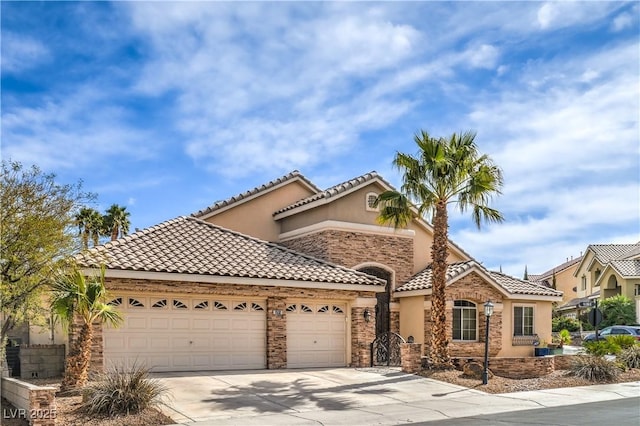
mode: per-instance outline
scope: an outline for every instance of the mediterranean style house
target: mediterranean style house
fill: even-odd
[[[371,345],[376,337],[391,332],[423,345],[423,353],[429,353],[431,280],[430,253],[433,230],[429,223],[417,216],[402,230],[379,224],[374,199],[392,186],[374,171],[321,191],[297,170],[270,182],[210,206],[187,217],[178,217],[76,255],[88,275],[101,265],[106,266],[106,284],[110,294],[110,303],[119,307],[126,321],[119,329],[105,328],[95,333],[94,362],[146,363],[158,371],[173,371],[352,366],[359,367],[371,365]],[[488,270],[451,241],[446,291],[449,344],[453,357],[480,356],[484,348],[485,322],[483,304],[490,300],[495,306],[490,322],[491,357],[533,356],[533,344],[539,340],[551,340],[552,303],[562,301],[562,292]]]

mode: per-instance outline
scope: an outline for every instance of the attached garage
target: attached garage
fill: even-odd
[[[309,303],[305,302],[289,303],[286,309],[287,323],[287,368],[332,367],[343,367],[347,365],[347,313],[346,305],[342,303],[330,302]]]
[[[176,296],[141,297],[136,295],[118,295],[111,300],[111,304],[117,306],[124,316],[125,322],[120,328],[105,328],[104,333],[104,357],[111,363],[130,367],[135,363],[143,363],[154,371],[232,370],[239,369],[266,369],[266,320],[264,300],[232,300],[219,297],[199,298]]]

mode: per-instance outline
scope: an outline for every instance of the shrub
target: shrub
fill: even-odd
[[[606,360],[603,357],[591,355],[581,355],[574,358],[571,368],[571,373],[575,376],[596,382],[606,382],[615,380],[620,372],[620,370],[614,362]]]
[[[590,355],[597,356],[601,357],[605,355],[617,355],[622,349],[615,341],[607,339],[608,340],[603,340],[588,342],[584,343],[585,352]]]
[[[622,349],[626,349],[635,345],[636,341],[635,337],[630,335],[616,335],[614,336],[607,336],[606,340],[614,344],[618,345]]]
[[[564,329],[568,330],[570,332],[574,332],[580,330],[580,322],[574,318],[562,317],[557,317],[552,319],[552,332],[558,332]]]
[[[562,329],[558,334],[555,339],[556,340],[562,345],[566,345],[570,344],[572,340],[570,332],[566,329]]]
[[[600,304],[600,309],[603,315],[603,320],[600,325],[600,328],[616,324],[621,325],[629,325],[635,323],[635,307],[633,301],[624,295],[617,295],[604,299]]]
[[[158,380],[149,378],[149,369],[134,363],[132,369],[128,371],[121,367],[111,367],[109,371],[99,375],[97,381],[85,388],[82,407],[89,415],[107,415],[111,417],[118,415],[134,414],[157,404],[167,390]]]
[[[640,345],[634,345],[627,348],[621,351],[621,352],[617,358],[620,362],[628,368],[640,368]]]

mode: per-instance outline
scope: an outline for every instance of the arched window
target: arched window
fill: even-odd
[[[477,311],[476,304],[465,300],[454,300],[453,315],[453,340],[472,341],[477,341]]]

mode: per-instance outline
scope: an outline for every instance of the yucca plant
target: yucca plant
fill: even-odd
[[[616,335],[612,336],[607,336],[606,340],[618,346],[623,350],[628,348],[634,346],[637,342],[634,336],[628,335]]]
[[[134,414],[160,403],[168,389],[156,379],[150,378],[149,369],[136,363],[128,370],[123,367],[113,366],[106,372],[98,376],[97,380],[86,387],[83,393],[83,400],[82,407],[89,415],[105,415],[111,417],[122,415]]]
[[[586,379],[590,381],[599,382],[609,382],[615,380],[621,371],[614,362],[606,360],[602,357],[593,355],[581,355],[575,357],[570,370],[572,374],[578,377]]]

